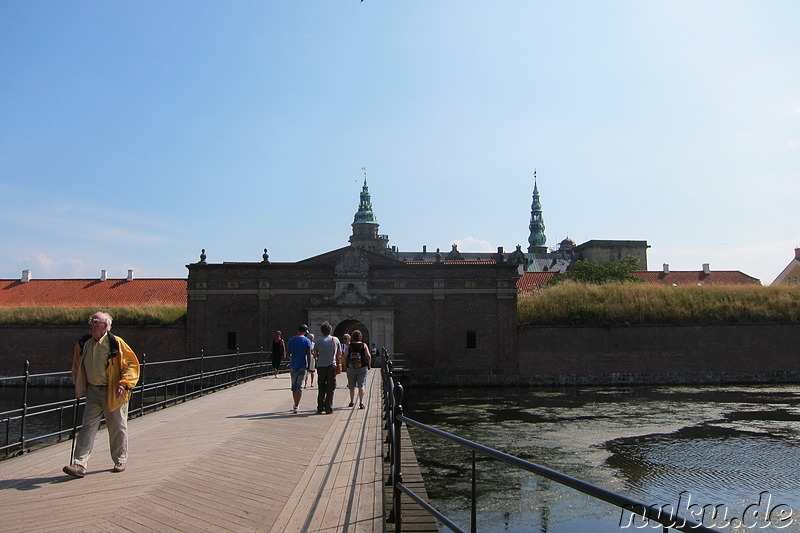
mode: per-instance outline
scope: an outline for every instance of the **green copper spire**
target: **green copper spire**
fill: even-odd
[[[388,235],[382,235],[378,234],[379,225],[374,214],[366,178],[366,170],[362,168],[365,177],[364,182],[360,196],[359,208],[354,217],[354,221],[352,224],[353,232],[349,240],[351,246],[368,250],[379,254],[390,255],[391,251],[388,246]]]
[[[372,208],[371,199],[367,184],[366,174],[360,195],[360,202],[358,210],[355,215],[353,224],[376,224],[378,223]]]
[[[542,208],[539,195],[535,170],[534,175],[535,186],[534,184],[533,198],[530,223],[529,227],[530,231],[528,253],[540,252],[547,252],[546,245],[545,226],[542,214]]]

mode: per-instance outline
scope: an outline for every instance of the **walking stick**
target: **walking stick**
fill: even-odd
[[[80,399],[76,398],[74,408],[74,415],[72,435],[72,442],[71,449],[70,460],[69,464],[72,465],[74,461],[75,444],[77,431],[78,419],[78,412],[79,400]]]

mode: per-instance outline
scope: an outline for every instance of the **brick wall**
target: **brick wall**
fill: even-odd
[[[530,327],[519,330],[518,366],[495,369],[480,374],[472,373],[435,375],[422,369],[413,369],[409,378],[420,384],[466,385],[470,384],[561,385],[587,384],[730,383],[800,382],[800,352],[797,341],[800,336],[800,324],[753,325],[720,326],[647,326],[606,328],[584,327]]]
[[[10,326],[0,327],[0,375],[14,376],[23,374],[25,360],[30,361],[30,373],[44,373],[70,370],[74,345],[83,334],[88,333],[87,326],[42,326],[32,327]],[[172,360],[185,357],[186,345],[186,331],[184,326],[165,326],[127,327],[114,324],[111,331],[125,340],[140,358],[144,353],[148,362]]]

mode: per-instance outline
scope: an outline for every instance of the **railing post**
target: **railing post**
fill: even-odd
[[[476,478],[476,451],[472,448],[472,466],[471,509],[471,533],[477,533],[477,510],[476,501],[477,497]]]
[[[401,492],[397,484],[402,483],[401,457],[401,423],[400,418],[403,413],[402,401],[403,395],[403,386],[399,383],[395,383],[394,390],[393,443],[393,462],[392,466],[393,474],[393,504],[395,524],[395,531],[399,533],[402,532],[402,513]]]
[[[204,380],[204,350],[201,350],[200,361],[200,387],[199,391],[201,396],[202,396],[204,388],[203,386]]]
[[[139,416],[143,416],[144,413],[145,389],[144,381],[145,377],[146,357],[146,353],[142,352],[142,357],[140,363],[140,377],[139,381],[140,387],[140,403]]]
[[[395,402],[395,384],[393,376],[391,364],[385,366],[385,390],[384,397],[386,420],[385,424],[386,436],[385,442],[387,445],[387,455],[384,462],[390,463],[389,485],[393,485],[393,471],[391,464],[393,457],[394,432]]]
[[[23,454],[26,452],[25,447],[25,431],[27,412],[28,380],[29,382],[29,369],[30,363],[26,360],[24,364],[23,383],[23,391],[22,414],[20,428],[20,449],[13,455],[18,456]]]

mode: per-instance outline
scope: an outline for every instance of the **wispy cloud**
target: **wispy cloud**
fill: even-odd
[[[27,260],[28,263],[33,265],[33,269],[36,274],[45,277],[52,277],[57,275],[64,276],[82,276],[85,271],[84,265],[82,261],[78,259],[70,258],[58,260],[54,260],[42,253],[36,253],[33,257]]]
[[[466,237],[463,239],[459,239],[453,240],[453,243],[457,245],[459,251],[466,252],[490,252],[494,251],[493,246],[487,241],[470,237]]]
[[[87,210],[79,209],[69,206],[60,206],[45,212],[38,212],[19,210],[0,212],[0,219],[7,227],[8,234],[13,234],[16,226],[22,234],[34,230],[40,234],[75,240],[103,243],[126,243],[132,246],[163,244],[169,240],[166,236],[155,232],[148,221],[143,223],[129,215],[106,209],[98,209],[93,206]]]

